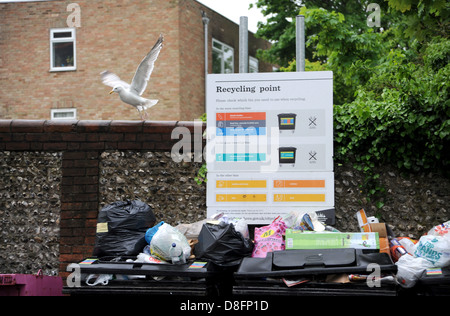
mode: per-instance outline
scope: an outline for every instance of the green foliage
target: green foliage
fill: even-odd
[[[402,33],[407,37],[416,39],[420,41],[425,41],[431,37],[436,36],[440,36],[447,37],[448,35],[450,24],[449,19],[450,5],[447,0],[387,0],[390,7],[394,10],[401,12],[404,18],[402,22],[403,26]]]
[[[373,167],[387,163],[395,165],[401,170],[413,172],[430,170],[443,172],[449,175],[450,107],[448,93],[450,71],[449,2],[444,0],[387,0],[381,3],[381,28],[368,27],[366,21],[368,14],[365,9],[369,1],[302,1],[307,6],[299,7],[291,13],[286,12],[281,16],[287,21],[299,13],[305,16],[307,55],[306,70],[332,70],[334,79],[335,162],[351,161],[355,163],[355,167],[365,173],[366,179],[361,188],[373,199],[380,199],[384,193]],[[272,23],[261,28],[258,34],[275,41],[274,47],[266,54],[273,54],[273,60],[281,61],[282,71],[295,71],[295,23],[292,19],[288,26]],[[266,8],[269,12],[288,0],[258,0],[256,5]],[[282,35],[282,27],[286,27],[286,39],[277,41]],[[383,202],[378,200],[377,205],[382,206]],[[276,28],[277,33],[271,33]]]
[[[352,158],[370,170],[375,164],[394,163],[398,168],[413,171],[438,169],[445,171],[449,165],[448,147],[450,138],[450,106],[448,94],[448,84],[450,80],[450,41],[446,38],[435,37],[428,43],[419,44],[417,40],[411,42],[409,49],[393,48],[377,61],[377,65],[371,67],[370,77],[366,82],[359,85],[355,93],[355,101],[335,106],[335,128],[336,158],[340,160]]]
[[[207,170],[206,163],[203,163],[200,168],[198,172],[196,177],[194,177],[195,182],[199,185],[200,185],[207,182]]]
[[[193,178],[197,184],[200,185],[207,182],[207,170],[206,163],[203,163],[200,167],[197,173],[197,176]],[[202,122],[206,122],[207,120],[207,114],[205,113],[199,118]],[[205,132],[203,133],[206,133],[206,129]]]
[[[305,71],[324,71],[328,70],[327,65],[322,63],[318,61],[314,62],[310,62],[309,60],[305,60]],[[288,67],[282,67],[281,66],[280,71],[287,72],[292,72],[296,71],[296,60],[294,60],[289,63]]]

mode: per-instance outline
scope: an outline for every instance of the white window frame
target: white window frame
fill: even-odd
[[[215,47],[214,43],[218,43],[218,44],[222,45],[222,47],[226,48],[232,51],[232,55],[233,59],[231,65],[231,73],[234,73],[234,48],[228,45],[213,38],[212,41],[212,50],[222,55],[221,73],[225,73],[225,58],[223,58],[224,52],[223,48],[222,50],[216,47]]]
[[[77,112],[76,108],[66,108],[64,109],[51,109],[51,120],[76,120],[77,116]],[[55,117],[55,115],[61,113],[73,113],[73,116],[69,117]]]
[[[54,29],[50,29],[50,71],[54,72],[55,71],[72,71],[76,70],[77,66],[76,49],[76,28],[56,28]],[[54,53],[53,44],[58,43],[67,43],[72,41],[73,45],[73,66],[54,67]],[[67,32],[71,32],[71,36],[69,37],[58,38],[54,38],[54,33],[65,33]]]
[[[250,56],[249,57],[249,73],[258,73],[259,71],[259,60],[257,58]],[[253,63],[256,66],[254,67],[253,68]]]

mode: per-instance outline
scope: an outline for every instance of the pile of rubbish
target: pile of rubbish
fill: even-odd
[[[223,267],[237,266],[244,257],[265,258],[269,252],[293,249],[314,249],[347,248],[374,250],[388,254],[397,267],[397,274],[389,279],[405,288],[412,288],[427,270],[450,266],[450,221],[437,225],[417,240],[406,237],[395,237],[388,224],[378,222],[376,218],[366,216],[364,210],[358,211],[355,215],[361,231],[352,233],[339,231],[333,227],[324,224],[323,219],[319,218],[315,212],[292,212],[276,218],[268,225],[254,228],[253,236],[250,237],[249,226],[243,218],[228,218],[225,214],[221,213],[195,223],[183,224],[174,227],[163,221],[156,224],[156,219],[151,208],[141,201],[124,201],[105,206],[99,213],[94,256],[135,256],[135,262],[159,264],[184,264],[194,261],[207,261]],[[354,279],[363,279],[368,276],[358,275]],[[104,279],[98,281],[107,284]]]

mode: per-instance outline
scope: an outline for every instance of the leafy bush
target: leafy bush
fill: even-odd
[[[376,163],[393,163],[402,168],[415,171],[436,168],[444,170],[448,167],[449,161],[448,151],[450,127],[450,107],[448,95],[448,86],[450,74],[450,66],[447,61],[450,55],[449,40],[432,41],[424,48],[425,54],[422,62],[415,63],[404,53],[399,49],[391,51],[381,64],[373,69],[373,74],[366,84],[357,90],[355,100],[350,103],[335,106],[335,138],[338,160],[346,159],[349,155],[370,168]]]

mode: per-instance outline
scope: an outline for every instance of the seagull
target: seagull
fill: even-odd
[[[159,100],[152,100],[141,97],[146,88],[151,75],[154,68],[154,64],[163,46],[164,36],[161,34],[154,46],[144,58],[138,67],[132,80],[131,85],[123,81],[115,74],[109,71],[103,71],[101,74],[102,83],[113,88],[110,92],[110,94],[117,92],[120,98],[123,102],[131,105],[137,108],[142,120],[145,120],[148,116],[146,110],[157,104]]]

